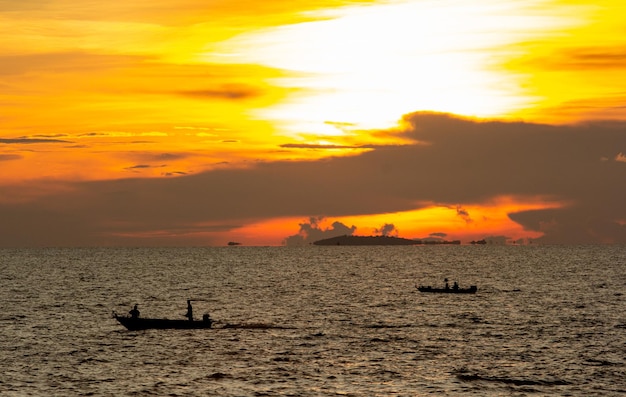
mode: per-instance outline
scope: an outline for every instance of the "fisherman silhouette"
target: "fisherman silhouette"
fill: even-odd
[[[185,315],[188,319],[189,321],[193,321],[193,311],[191,303],[189,302],[191,302],[188,298],[187,303],[187,312]]]
[[[140,313],[138,309],[138,305],[136,304],[135,304],[132,310],[129,311],[129,313],[131,316],[131,318],[136,319],[138,318]]]
[[[449,288],[448,279],[446,278],[444,279],[445,283],[445,289],[448,290]]]

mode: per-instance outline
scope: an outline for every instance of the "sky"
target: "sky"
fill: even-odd
[[[234,241],[245,245],[305,245],[333,235],[386,235],[408,238],[470,241],[483,239],[500,244],[626,244],[626,21],[626,4],[620,1],[510,0],[362,0],[276,0],[269,2],[234,0],[128,0],[124,2],[49,0],[0,0],[0,247],[93,246],[222,246]]]

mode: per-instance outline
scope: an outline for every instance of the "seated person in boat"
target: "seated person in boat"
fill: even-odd
[[[132,310],[129,311],[129,313],[131,316],[131,318],[136,319],[138,318],[140,313],[138,309],[138,304],[135,304]]]

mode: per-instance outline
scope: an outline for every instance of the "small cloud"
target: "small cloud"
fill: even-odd
[[[38,138],[50,139],[53,138],[55,139],[65,137],[69,136],[66,134],[61,134],[59,133],[57,134],[39,134],[33,135],[33,137]]]
[[[447,233],[441,232],[434,232],[429,234],[429,237],[434,238],[443,238],[447,237]]]
[[[161,174],[164,176],[181,176],[188,175],[188,173],[186,172],[180,171],[176,171],[174,172],[168,172]]]
[[[15,154],[0,154],[0,161],[8,161],[19,160],[23,158],[22,156]]]
[[[140,169],[151,168],[151,166],[149,165],[139,164],[141,165],[136,165],[129,167],[124,168],[126,169]]]
[[[167,152],[163,153],[157,152],[130,152],[132,153],[125,154],[124,157],[129,159],[129,161],[137,162],[138,164],[132,167],[140,168],[157,167],[163,167],[165,166],[164,162],[169,162],[186,159],[190,157],[190,153],[171,153]],[[151,163],[161,163],[161,165],[155,166]]]
[[[597,70],[619,68],[623,67],[626,56],[626,52],[622,47],[616,46],[600,46],[596,47],[581,47],[559,51],[555,54],[551,54],[551,59],[550,63],[555,63],[562,68],[572,68],[578,70],[584,69],[591,70]]]
[[[166,166],[167,165],[160,165],[154,166],[146,164],[137,164],[139,165],[134,165],[129,167],[123,168],[126,170],[131,170],[129,171],[145,169],[158,168],[162,168]]]
[[[207,127],[188,126],[174,126],[174,129],[183,130],[199,130],[204,131],[211,130],[211,128]]]
[[[324,124],[331,126],[335,128],[340,131],[346,132],[347,133],[354,129],[357,125],[354,123],[347,122],[329,121],[325,121]]]
[[[371,145],[346,145],[324,144],[281,144],[280,147],[283,148],[308,149],[362,149],[375,148]]]
[[[92,138],[96,137],[109,138],[122,138],[145,137],[166,137],[169,135],[163,132],[157,131],[135,132],[113,131],[92,131],[94,132],[89,132],[78,135],[80,137],[88,137]],[[136,141],[132,143],[153,143],[150,141]]]
[[[348,122],[330,121],[325,121],[324,123],[328,125],[330,125],[340,127],[352,127],[356,125],[355,123]]]
[[[19,138],[0,138],[0,143],[9,144],[31,144],[52,143],[71,143],[70,141],[57,139],[37,138],[33,138],[21,137]]]
[[[223,85],[215,89],[193,90],[178,91],[177,94],[188,97],[197,98],[216,98],[221,99],[236,100],[252,98],[260,95],[260,91],[256,88],[244,85],[237,84],[235,85]]]
[[[626,155],[625,155],[621,152],[615,157],[615,161],[619,162],[623,162],[626,163]]]
[[[379,234],[383,236],[398,236],[398,229],[392,224],[385,224],[379,229],[375,229],[375,233]]]
[[[473,222],[467,210],[463,209],[461,206],[457,206],[456,211],[457,209],[457,216],[458,216],[464,220],[468,224]]]
[[[184,159],[188,157],[188,155],[187,154],[179,153],[157,153],[152,156],[156,160],[168,161]]]

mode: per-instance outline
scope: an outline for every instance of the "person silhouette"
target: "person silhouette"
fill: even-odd
[[[191,302],[188,298],[187,303],[187,312],[185,315],[188,319],[189,321],[193,321],[193,311],[191,303],[189,302]]]
[[[445,289],[447,290],[449,289],[449,285],[448,280],[447,278],[444,279],[445,283]]]
[[[129,313],[131,316],[131,318],[136,319],[138,318],[140,313],[138,309],[138,304],[135,304],[132,310],[129,311]]]

